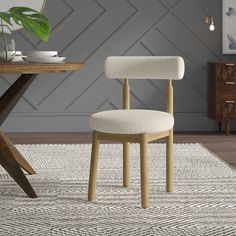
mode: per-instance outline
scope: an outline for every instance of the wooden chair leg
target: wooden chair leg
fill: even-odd
[[[141,134],[140,139],[140,159],[141,177],[141,202],[142,208],[148,208],[149,206],[149,195],[148,176],[148,152],[147,148],[148,145],[147,138],[146,134]]]
[[[95,132],[94,130],[93,134],[92,151],[91,156],[90,171],[89,182],[88,197],[88,201],[93,201],[96,197],[96,185],[97,169],[98,165],[99,149],[99,142],[97,134],[96,130]]]
[[[124,187],[128,187],[130,182],[130,169],[129,152],[129,142],[124,142],[123,145],[123,185]]]
[[[170,130],[169,135],[167,138],[166,153],[166,191],[168,192],[172,192],[173,190],[173,130]]]

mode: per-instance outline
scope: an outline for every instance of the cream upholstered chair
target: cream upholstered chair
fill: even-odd
[[[123,186],[128,188],[130,179],[129,174],[129,142],[135,142],[140,143],[140,157],[141,179],[141,204],[143,208],[149,208],[148,174],[147,143],[167,136],[166,161],[166,191],[170,193],[173,189],[173,128],[174,124],[173,109],[173,93],[172,80],[178,80],[183,79],[185,67],[182,57],[160,57],[156,56],[146,57],[132,57],[120,56],[116,57],[107,57],[105,64],[105,72],[107,77],[113,79],[125,79],[123,91],[123,106],[124,110],[115,110],[100,112],[93,114],[90,119],[90,125],[93,130],[93,137],[91,161],[88,194],[88,200],[93,201],[96,196],[96,180],[100,140],[110,140],[123,142]],[[151,110],[134,110],[130,109],[130,97],[128,79],[153,79],[168,80],[167,93],[167,112]]]

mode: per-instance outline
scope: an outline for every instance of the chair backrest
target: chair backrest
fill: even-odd
[[[130,109],[130,90],[129,86],[128,79],[152,79],[169,80],[167,88],[167,112],[173,114],[173,91],[172,80],[180,80],[184,77],[185,67],[184,61],[182,57],[174,56],[112,56],[106,58],[105,65],[105,73],[108,78],[113,79],[125,79],[123,91],[123,109]]]
[[[149,79],[174,80],[178,80],[182,79],[184,75],[185,67],[184,61],[182,57],[174,56],[112,56],[107,58],[105,62],[105,72],[107,77],[111,79]]]

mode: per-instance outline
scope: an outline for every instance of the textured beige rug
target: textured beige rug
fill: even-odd
[[[175,170],[175,191],[171,194],[165,192],[165,144],[149,144],[149,179],[151,207],[145,210],[140,208],[139,145],[132,145],[131,155],[132,181],[130,188],[122,188],[122,145],[101,145],[98,176],[97,201],[93,203],[87,203],[87,190],[91,145],[18,145],[17,147],[37,171],[37,176],[27,176],[38,195],[37,199],[29,199],[0,166],[0,235],[12,236],[77,235],[135,235],[185,235],[189,236],[210,235],[236,235],[236,172],[216,156],[199,144],[175,144],[174,148]]]

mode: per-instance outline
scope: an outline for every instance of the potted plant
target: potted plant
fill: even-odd
[[[42,40],[47,41],[51,32],[51,28],[49,24],[48,19],[41,13],[33,9],[26,7],[13,7],[8,10],[9,11],[4,12],[0,12],[0,21],[1,33],[3,40],[5,55],[5,60],[9,62],[8,47],[7,38],[7,34],[5,31],[6,29],[10,30],[9,24],[11,27],[13,22],[16,24],[21,26],[29,32],[34,35],[38,37]]]

